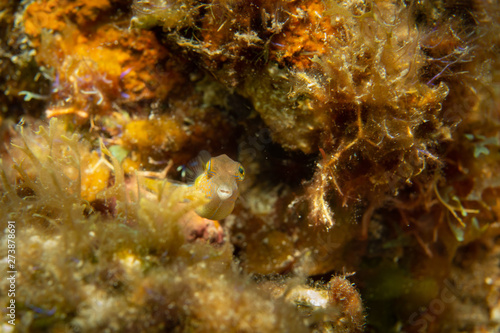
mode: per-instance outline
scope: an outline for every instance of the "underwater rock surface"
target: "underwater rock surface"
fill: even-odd
[[[500,325],[500,4],[490,1],[241,0],[0,0],[0,132],[3,142],[0,148],[0,211],[2,230],[0,239],[2,332],[497,332]],[[233,212],[219,222],[196,215],[209,198],[185,185],[209,167],[192,163],[203,149],[215,156],[226,154],[243,165],[246,172]],[[15,272],[15,283],[7,279],[9,270]]]

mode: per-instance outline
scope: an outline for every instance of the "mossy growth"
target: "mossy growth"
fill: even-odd
[[[181,186],[157,195],[145,195],[145,191],[132,191],[142,185],[133,178],[125,175],[118,161],[101,141],[94,145],[78,134],[68,132],[65,124],[53,118],[48,126],[40,126],[36,132],[31,129],[40,122],[19,123],[10,133],[12,144],[3,152],[1,173],[2,197],[1,213],[9,220],[16,221],[16,261],[22,264],[16,279],[17,328],[32,331],[59,330],[65,332],[80,330],[86,332],[98,330],[121,331],[192,331],[197,332],[216,331],[270,332],[274,331],[307,332],[305,323],[297,314],[297,308],[282,298],[273,298],[260,290],[256,284],[238,271],[233,261],[233,249],[230,243],[214,246],[204,242],[185,242],[178,220],[204,202],[201,196],[183,191]],[[2,253],[7,253],[7,232],[2,235]],[[107,184],[92,188],[96,193],[90,196],[88,184]],[[7,292],[3,292],[0,302],[7,303]],[[9,287],[5,279],[0,285],[4,291]]]

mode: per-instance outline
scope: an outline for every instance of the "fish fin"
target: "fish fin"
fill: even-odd
[[[206,165],[206,164],[211,158],[212,157],[210,153],[206,150],[201,150],[203,151],[200,151],[197,157],[198,160],[202,163],[203,167]]]
[[[201,150],[197,157],[192,160],[184,167],[183,172],[185,172],[185,175],[183,175],[183,178],[187,184],[194,184],[196,179],[205,172],[205,166],[207,162],[212,158],[209,152],[205,150]]]

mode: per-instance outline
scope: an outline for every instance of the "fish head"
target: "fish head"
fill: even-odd
[[[243,167],[240,163],[233,160],[224,154],[210,159],[206,164],[203,173],[196,179],[195,184],[196,189],[204,193],[209,202],[197,211],[202,216],[211,219],[221,219],[229,215],[234,207],[234,204],[239,194],[238,183],[244,180],[245,176],[245,171]]]

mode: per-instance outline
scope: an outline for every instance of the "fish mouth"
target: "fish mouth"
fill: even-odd
[[[218,196],[221,200],[225,200],[231,197],[233,193],[233,190],[230,188],[226,186],[219,186],[217,190],[217,194]]]

